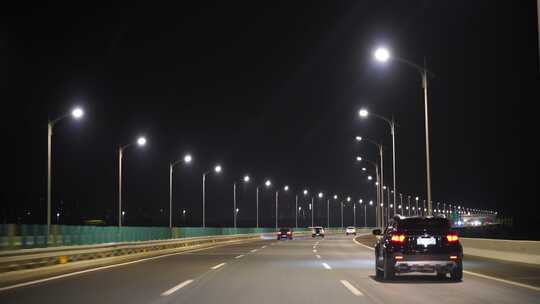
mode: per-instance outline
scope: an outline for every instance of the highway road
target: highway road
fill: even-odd
[[[441,281],[427,275],[411,275],[400,277],[392,282],[379,282],[374,277],[373,252],[368,248],[353,242],[352,238],[340,235],[319,239],[308,237],[279,241],[273,239],[216,247],[148,260],[65,277],[0,292],[0,303],[191,303],[275,303],[455,303],[540,303],[540,288],[517,286],[490,276],[484,277],[466,273],[462,282]],[[472,259],[465,263],[465,271],[479,270],[491,261]],[[527,282],[533,284],[540,282],[539,268],[532,267],[522,271],[529,277]]]

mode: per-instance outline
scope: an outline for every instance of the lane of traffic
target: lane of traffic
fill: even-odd
[[[103,270],[51,281],[44,283],[7,291],[0,293],[0,303],[94,303],[125,302],[128,298],[131,303],[148,303],[160,297],[162,293],[186,281],[196,279],[212,270],[211,268],[228,261],[241,254],[248,254],[251,249],[260,247],[269,241],[260,241],[222,246],[208,249],[185,252],[180,254],[128,265]]]

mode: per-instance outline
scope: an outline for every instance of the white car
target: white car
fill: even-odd
[[[320,226],[315,226],[317,227],[311,227],[312,229],[312,237],[314,237],[318,236],[324,238],[325,234],[324,228]]]
[[[356,228],[352,226],[350,226],[346,228],[346,235],[348,236],[350,234],[356,235]]]

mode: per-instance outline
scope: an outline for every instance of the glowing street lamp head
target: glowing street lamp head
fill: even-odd
[[[147,141],[145,137],[139,137],[137,140],[137,144],[140,146],[145,146]]]
[[[249,175],[245,175],[243,178],[244,183],[245,182],[249,182],[250,180],[250,176]]]
[[[287,185],[284,186],[284,191],[288,191],[289,190],[289,186]]]
[[[371,206],[373,205],[373,201],[371,199],[369,202],[370,207]]]
[[[362,204],[363,202],[363,200],[361,199],[359,199],[359,203]]]
[[[370,180],[372,180],[372,176],[368,176],[368,180],[372,181]]]
[[[303,194],[306,195],[308,194],[308,190],[303,190]]]
[[[364,171],[366,171],[368,170],[364,167],[363,166],[362,171],[366,172]]]
[[[362,141],[362,137],[361,136],[357,136],[356,135],[355,140],[359,142],[360,141]]]
[[[368,110],[364,109],[361,109],[359,112],[359,116],[363,118],[367,117],[369,113]]]
[[[271,181],[270,180],[266,180],[265,182],[265,186],[268,187],[272,186],[271,185]]]
[[[187,163],[191,163],[192,159],[192,156],[190,154],[186,154],[184,157],[184,162]]]
[[[319,192],[318,195],[319,198],[322,198],[323,197],[323,193],[321,192]]]
[[[362,161],[362,157],[358,156],[357,155],[356,160],[357,162],[361,162]]]
[[[214,169],[214,170],[216,173],[220,173],[222,171],[222,167],[220,165],[216,165]]]
[[[349,197],[347,197],[347,201],[350,202],[351,200],[351,198]]]
[[[333,196],[334,199],[338,199],[338,196],[336,195]]]
[[[375,59],[380,62],[387,62],[390,57],[390,52],[385,48],[379,48],[375,50],[374,55]]]
[[[78,108],[74,108],[71,113],[73,117],[77,119],[81,118],[84,114],[83,110],[81,108],[77,107]]]
[[[417,202],[419,199],[418,195],[415,199]]]

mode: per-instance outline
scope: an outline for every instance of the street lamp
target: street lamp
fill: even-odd
[[[405,64],[415,69],[419,72],[421,76],[424,99],[425,132],[426,150],[426,177],[427,187],[428,215],[432,215],[432,204],[431,185],[430,162],[429,134],[429,122],[428,99],[428,72],[432,73],[427,70],[424,58],[424,67],[420,66],[412,62],[396,56],[392,56],[389,50],[385,48],[379,48],[375,51],[374,56],[377,61],[384,62],[388,61],[389,59],[393,59],[400,62]]]
[[[275,196],[275,225],[276,231],[278,228],[278,207],[279,193],[279,189],[276,189]],[[286,193],[289,189],[289,186],[287,185],[286,184],[283,188],[283,189]]]
[[[375,50],[374,55],[375,59],[381,62],[385,62],[390,58],[390,54],[388,50],[385,48],[379,48]]]
[[[186,154],[182,159],[179,159],[175,161],[170,162],[169,167],[169,228],[172,228],[172,211],[173,191],[173,171],[175,166],[179,163],[183,161],[186,164],[190,164],[192,161],[192,157],[190,154]],[[146,143],[146,141],[144,138],[144,143]]]
[[[365,109],[360,110],[360,112],[365,114],[364,115],[360,114],[361,117],[366,118],[369,114],[381,120],[385,121],[389,125],[392,138],[392,143],[393,165],[393,191],[394,189],[393,202],[395,205],[396,201],[396,192],[397,194],[396,185],[396,157],[395,134],[395,122],[393,118],[389,119],[383,116],[374,113],[370,113]],[[396,211],[394,207],[394,209],[394,215]]]
[[[48,144],[47,167],[47,232],[48,235],[50,233],[51,217],[51,206],[52,172],[52,141],[53,129],[56,124],[62,120],[70,116],[77,120],[81,118],[84,114],[84,111],[80,107],[75,107],[72,111],[54,119],[48,121],[48,129],[47,138]]]
[[[205,215],[205,201],[206,197],[205,192],[205,186],[206,176],[209,172],[210,174],[210,170],[206,171],[202,174],[202,218],[203,228],[207,227],[206,226]],[[222,169],[222,168],[218,163],[213,169],[213,171],[217,174],[221,173]]]
[[[375,146],[376,146],[379,152],[380,164],[376,168],[380,166],[380,171],[378,168],[377,170],[381,175],[377,174],[378,184],[377,183],[378,188],[378,192],[377,194],[379,198],[378,202],[384,203],[384,194],[382,188],[384,185],[384,167],[383,148],[382,144],[368,138],[365,138],[366,142]],[[382,230],[384,226],[384,212],[382,209],[376,208],[377,226],[379,223]],[[364,110],[360,110],[359,115],[362,117],[367,117],[368,113],[367,110],[363,109]],[[364,139],[357,135],[357,138]]]
[[[259,228],[259,184],[256,188],[256,227]],[[272,185],[271,181],[268,179],[264,182],[264,186],[265,184],[266,188],[268,188]]]
[[[236,187],[237,189],[236,180],[233,184],[233,225],[235,229],[237,226],[237,218],[238,208],[236,207],[237,203],[237,196]],[[244,183],[248,183],[250,180],[250,179],[249,175],[244,175],[244,176],[242,179]]]
[[[119,178],[118,185],[118,224],[120,228],[122,225],[122,213],[121,215],[122,209],[122,175],[123,151],[127,148],[133,145],[134,144],[133,142],[119,147],[118,152],[118,158],[119,162],[118,169],[119,170],[118,177]],[[147,141],[145,137],[141,136],[137,138],[136,142],[135,142],[137,146],[142,147],[146,145]]]

